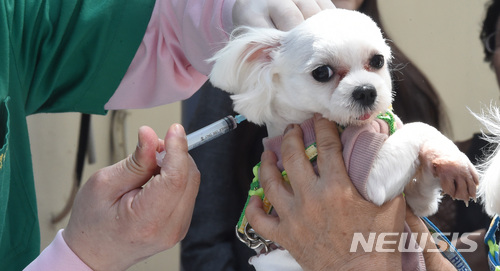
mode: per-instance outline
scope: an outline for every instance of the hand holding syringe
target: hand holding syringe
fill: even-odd
[[[235,117],[231,116],[228,116],[207,126],[187,135],[188,150],[190,150],[206,143],[214,139],[235,129],[238,126],[236,125],[247,119],[241,115],[236,115]],[[160,153],[156,153],[157,163],[160,167],[165,155],[165,150]]]

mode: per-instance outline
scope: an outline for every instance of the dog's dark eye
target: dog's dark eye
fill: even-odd
[[[370,61],[369,66],[376,69],[381,69],[384,65],[384,56],[382,55],[374,55]]]
[[[327,65],[323,65],[313,70],[312,73],[313,78],[319,82],[326,82],[330,80],[331,77],[332,79],[333,74],[333,70]]]

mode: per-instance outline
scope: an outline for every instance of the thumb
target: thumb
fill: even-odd
[[[156,151],[159,144],[157,135],[152,128],[145,126],[139,128],[138,135],[138,143],[134,152],[125,159],[107,168],[111,183],[110,185],[113,192],[120,196],[143,185],[157,172],[158,168],[156,162]]]

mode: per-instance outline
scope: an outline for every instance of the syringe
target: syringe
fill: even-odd
[[[240,115],[233,116],[229,115],[220,120],[213,123],[194,132],[187,135],[188,150],[191,150],[212,140],[237,128],[237,124],[238,124],[247,119],[244,116]],[[160,153],[156,153],[157,163],[160,167],[162,162],[165,155],[165,150]]]

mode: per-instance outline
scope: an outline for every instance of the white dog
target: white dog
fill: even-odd
[[[421,123],[402,124],[394,117],[399,129],[390,136],[367,136],[367,131],[379,126],[377,116],[387,111],[392,101],[392,85],[389,70],[391,52],[376,24],[367,16],[355,11],[338,9],[322,11],[288,32],[270,29],[239,28],[229,43],[210,60],[215,62],[210,78],[213,85],[233,94],[234,109],[252,122],[266,125],[271,138],[280,136],[289,123],[306,123],[317,113],[347,128],[342,135],[343,145],[352,152],[347,155],[344,150],[344,159],[351,178],[362,195],[379,206],[404,192],[408,203],[416,215],[424,216],[436,213],[442,191],[465,201],[475,197],[478,178],[475,169],[468,159],[452,142],[431,126]],[[355,154],[371,148],[375,145],[361,185],[354,180],[355,171],[365,165]],[[362,138],[369,147],[356,145]],[[346,135],[356,135],[356,139],[348,139]],[[366,127],[360,129],[350,127]],[[279,148],[275,152],[279,155]]]
[[[472,114],[485,126],[486,130],[482,133],[486,140],[493,144],[494,149],[490,150],[489,156],[485,158],[483,162],[479,167],[481,177],[481,181],[479,186],[478,193],[487,213],[491,216],[493,216],[500,213],[500,143],[500,108],[492,105],[489,110],[480,115]]]

